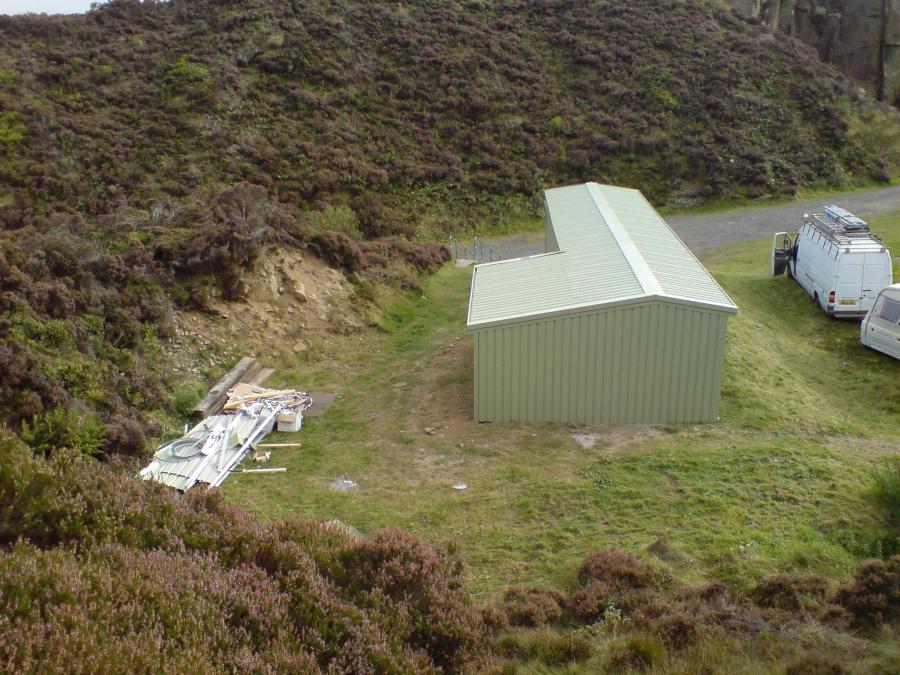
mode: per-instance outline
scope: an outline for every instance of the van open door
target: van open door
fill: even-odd
[[[773,236],[771,272],[773,276],[780,276],[784,273],[792,256],[794,243],[788,232],[778,232]]]

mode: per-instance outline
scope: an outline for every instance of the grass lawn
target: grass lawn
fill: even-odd
[[[744,589],[773,571],[819,572],[835,580],[845,578],[870,550],[879,528],[879,514],[867,497],[872,471],[900,449],[900,362],[863,348],[858,342],[859,324],[827,319],[792,281],[768,276],[769,241],[740,244],[709,255],[703,260],[741,309],[729,327],[720,425],[595,428],[596,444],[582,448],[565,424],[476,424],[472,422],[472,343],[463,330],[471,271],[449,265],[427,282],[422,297],[394,299],[381,315],[381,333],[343,337],[329,351],[302,355],[283,365],[272,383],[339,392],[339,398],[324,417],[305,421],[301,448],[274,450],[273,464],[288,467],[285,474],[233,475],[223,487],[229,499],[269,519],[298,514],[326,520],[337,518],[366,532],[385,526],[402,526],[435,541],[454,543],[466,562],[474,597],[489,600],[513,583],[569,585],[584,554],[601,546],[618,546],[650,559],[649,545],[662,539],[672,551],[667,564],[676,578],[689,584],[717,578]],[[900,253],[900,213],[871,223],[893,250]],[[343,475],[359,482],[355,491],[335,492],[328,486]]]

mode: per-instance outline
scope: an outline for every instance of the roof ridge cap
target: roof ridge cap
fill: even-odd
[[[598,184],[591,182],[586,184],[589,194],[608,227],[617,244],[646,295],[651,296],[658,296],[665,295],[661,285],[634,242],[608,202],[603,195]]]

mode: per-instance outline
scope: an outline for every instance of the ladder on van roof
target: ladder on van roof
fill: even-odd
[[[844,209],[833,204],[829,204],[824,206],[825,214],[805,214],[808,223],[828,239],[839,244],[848,244],[857,239],[870,239],[879,240],[876,236],[872,234],[867,222],[861,219]]]
[[[869,228],[868,223],[846,210],[833,204],[825,205],[825,214],[827,218],[849,233],[869,233]]]

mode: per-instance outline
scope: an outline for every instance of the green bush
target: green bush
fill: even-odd
[[[176,82],[180,84],[188,84],[209,86],[210,74],[208,69],[204,64],[190,60],[188,56],[182,56],[169,71],[169,76]]]
[[[203,394],[204,386],[198,383],[190,383],[179,387],[175,391],[172,397],[172,407],[175,413],[184,418],[189,417],[192,413],[193,408],[200,399]]]
[[[47,412],[33,417],[31,422],[23,422],[21,437],[35,453],[49,457],[58,450],[67,448],[88,456],[98,456],[106,439],[105,430],[96,415],[78,412],[64,407],[59,407]]]
[[[8,152],[12,151],[17,146],[28,136],[28,129],[22,117],[19,113],[10,111],[0,113],[0,146],[4,146]]]
[[[307,216],[313,228],[319,231],[330,231],[340,233],[354,240],[362,239],[363,235],[359,227],[359,220],[355,212],[349,207],[345,205],[335,205],[328,204],[320,211],[310,212]]]

